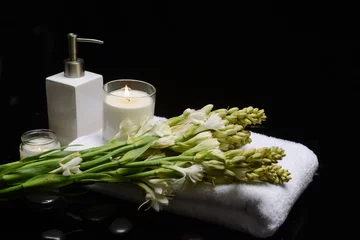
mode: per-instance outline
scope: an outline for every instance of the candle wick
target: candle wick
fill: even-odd
[[[129,102],[130,102],[130,99],[125,99]]]

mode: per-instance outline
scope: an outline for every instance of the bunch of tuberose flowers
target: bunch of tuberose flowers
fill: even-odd
[[[290,173],[276,163],[285,156],[284,150],[275,146],[264,147],[258,149],[242,147],[251,142],[251,132],[246,128],[250,125],[260,124],[267,119],[264,111],[254,107],[222,109],[213,110],[213,105],[209,104],[198,110],[186,109],[181,115],[168,119],[146,118],[141,121],[140,125],[136,125],[128,119],[123,120],[120,125],[118,134],[109,142],[105,145],[78,151],[67,151],[68,146],[25,158],[19,161],[0,165],[0,198],[9,198],[30,192],[46,192],[53,191],[62,187],[77,183],[108,182],[126,182],[131,183],[145,190],[145,201],[141,206],[147,204],[157,211],[169,204],[169,199],[176,194],[177,189],[181,189],[189,182],[195,184],[199,182],[206,182],[210,184],[226,184],[236,182],[248,184],[255,182],[267,182],[273,184],[283,184],[291,179]]]

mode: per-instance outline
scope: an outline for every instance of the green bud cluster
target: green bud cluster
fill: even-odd
[[[245,175],[246,179],[246,181],[263,181],[268,182],[274,184],[282,184],[291,180],[291,175],[289,171],[285,169],[284,169],[279,165],[274,164],[272,165],[265,165],[252,171],[247,171]]]
[[[230,167],[243,168],[252,167],[262,165],[267,165],[271,164],[276,163],[285,156],[284,149],[277,147],[264,147],[257,149],[253,148],[247,149],[236,149],[225,152],[226,159],[226,163],[227,167],[232,168]]]
[[[224,119],[225,124],[235,124],[242,125],[244,128],[248,125],[253,125],[260,124],[264,121],[265,121],[267,117],[266,116],[263,109],[255,108],[251,107],[247,107],[240,110],[236,107],[230,108],[229,110],[223,109],[219,109],[212,112],[214,112],[218,113],[220,117]]]

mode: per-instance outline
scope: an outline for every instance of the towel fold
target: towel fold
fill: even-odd
[[[214,223],[233,229],[248,233],[253,236],[262,238],[272,236],[285,221],[291,209],[299,197],[311,182],[318,167],[318,160],[316,155],[312,151],[302,144],[277,138],[267,136],[253,132],[251,134],[252,142],[243,148],[256,148],[276,146],[284,148],[286,155],[278,164],[291,172],[292,179],[287,183],[281,186],[264,183],[265,184],[231,184],[214,186],[204,183],[199,183],[195,185],[189,185],[181,191],[176,193],[176,196],[164,210],[185,216],[193,217],[202,220]],[[124,200],[141,203],[144,201],[144,194],[141,189],[130,184],[118,183],[98,183],[89,186],[92,190],[116,197]],[[83,144],[85,147],[75,147],[79,149],[87,148],[101,145],[105,143],[102,139],[101,131],[89,135],[81,137],[73,141],[71,144]]]

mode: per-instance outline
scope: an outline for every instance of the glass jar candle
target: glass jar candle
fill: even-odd
[[[105,84],[103,88],[104,92],[103,121],[103,125],[102,132],[104,140],[109,141],[119,132],[119,126],[122,120],[129,119],[136,125],[140,125],[141,120],[145,117],[153,118],[154,114],[156,93],[155,87],[149,83],[137,80],[127,79],[120,79],[111,81]],[[118,140],[124,140],[123,138]]]
[[[51,130],[47,129],[34,129],[36,130],[31,130],[24,133],[21,137],[21,143],[19,148],[20,154],[20,159],[22,159],[26,157],[38,154],[52,149],[59,148],[60,144],[55,133]]]

